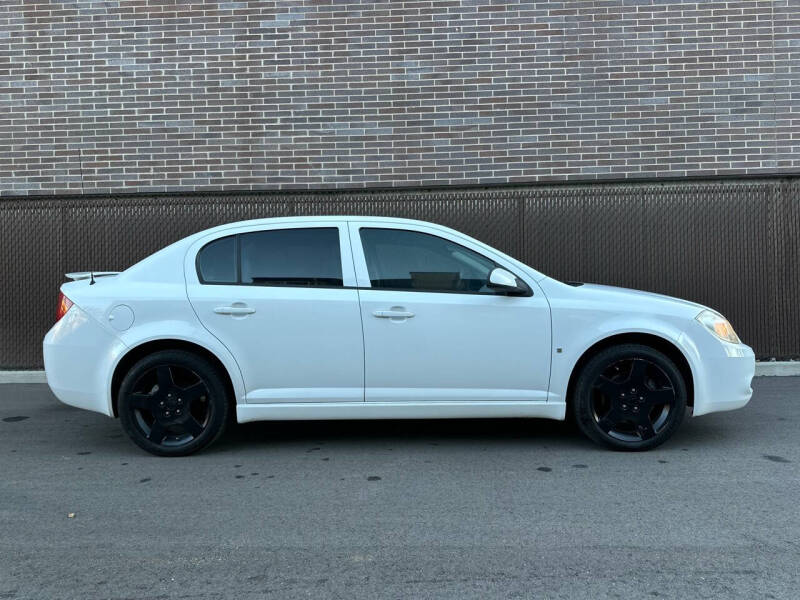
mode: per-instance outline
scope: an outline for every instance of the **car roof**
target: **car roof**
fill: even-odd
[[[434,227],[446,230],[455,231],[445,226],[430,222],[404,218],[364,215],[359,216],[355,215],[331,215],[321,216],[309,215],[305,216],[273,217],[247,220],[227,223],[204,230],[193,235],[192,237],[199,237],[233,228],[284,223],[321,222],[329,221],[334,222],[362,221],[413,225],[420,226]]]

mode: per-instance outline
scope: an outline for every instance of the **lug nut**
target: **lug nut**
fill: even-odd
[[[171,415],[170,411],[166,411],[165,414],[166,417],[172,416]]]

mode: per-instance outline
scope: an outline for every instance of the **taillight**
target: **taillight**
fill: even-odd
[[[59,292],[58,305],[56,322],[60,320],[68,311],[73,305],[73,302],[68,298],[61,292]]]

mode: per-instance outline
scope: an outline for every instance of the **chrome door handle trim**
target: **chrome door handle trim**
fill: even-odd
[[[252,314],[256,312],[254,308],[237,306],[223,306],[214,308],[214,312],[218,314],[227,315],[236,315],[234,316]]]
[[[414,313],[409,311],[387,310],[377,310],[373,312],[374,316],[378,318],[410,318],[414,317]]]

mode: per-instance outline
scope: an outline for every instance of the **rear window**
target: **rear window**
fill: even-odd
[[[325,228],[300,228],[258,231],[240,234],[211,242],[202,248],[197,257],[198,275],[202,283],[229,283],[247,285],[282,286],[332,287],[343,286],[342,270],[338,227]]]
[[[215,240],[206,245],[200,250],[197,260],[198,277],[202,283],[237,283],[236,236],[230,236]]]
[[[338,228],[309,228],[260,231],[240,235],[241,253],[241,280],[242,284],[261,285],[318,286],[341,286],[343,283]]]

